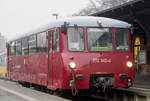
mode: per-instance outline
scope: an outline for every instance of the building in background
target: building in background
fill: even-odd
[[[7,53],[6,44],[6,38],[3,36],[2,35],[0,32],[0,76],[6,76],[7,71],[6,66],[7,61],[6,63],[7,58],[7,54],[6,56]]]

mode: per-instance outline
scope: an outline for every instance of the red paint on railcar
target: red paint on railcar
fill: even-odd
[[[54,37],[54,35],[56,36],[56,28],[54,28],[50,30],[46,30],[46,51],[45,53],[41,53],[29,55],[21,56],[10,56],[10,54],[8,54],[8,76],[12,79],[20,81],[29,82],[35,84],[41,85],[53,90],[60,89],[71,89],[70,85],[69,87],[70,82],[68,82],[72,79],[71,70],[68,63],[72,62],[72,61],[76,63],[76,67],[74,70],[76,80],[75,84],[76,84],[77,89],[88,89],[90,88],[91,78],[97,79],[99,77],[104,77],[108,78],[110,77],[114,79],[114,83],[113,86],[114,88],[123,87],[128,87],[132,85],[133,85],[134,77],[134,67],[133,65],[131,69],[126,66],[127,61],[131,61],[133,64],[133,58],[131,52],[131,43],[130,30],[128,31],[129,33],[129,50],[124,52],[116,50],[115,33],[115,29],[117,28],[112,28],[113,44],[113,50],[108,52],[102,51],[94,52],[88,51],[87,38],[87,27],[83,26],[84,28],[85,38],[84,43],[85,41],[85,50],[81,52],[72,52],[68,50],[68,45],[67,34],[65,34],[61,33],[61,29],[60,27],[58,28],[59,32],[59,41],[60,51],[56,52],[56,37]],[[84,77],[80,80],[78,80],[78,77]],[[6,47],[8,48],[8,52],[10,52],[10,47]],[[129,79],[130,85],[126,84],[128,83],[128,79]],[[50,43],[50,39],[52,39],[51,44]],[[52,50],[50,50],[50,47],[52,47]]]

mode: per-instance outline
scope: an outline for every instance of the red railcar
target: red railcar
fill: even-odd
[[[14,39],[9,42],[7,46],[8,50],[8,75],[10,79],[16,80],[23,83],[27,83],[40,85],[52,90],[62,89],[63,90],[68,89],[72,89],[74,95],[79,90],[98,88],[104,90],[108,87],[112,87],[116,88],[121,87],[129,87],[133,85],[134,77],[134,70],[132,53],[131,46],[130,27],[131,25],[125,22],[108,18],[100,17],[87,17],[76,17],[52,22],[47,25],[40,28],[29,33],[25,33],[24,35]]]

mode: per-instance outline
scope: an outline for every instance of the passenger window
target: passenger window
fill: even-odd
[[[24,38],[22,41],[22,55],[27,55],[29,53],[28,42],[28,38]]]
[[[41,32],[43,33],[37,34],[37,49],[38,53],[45,52],[46,52],[46,32]]]
[[[36,45],[36,35],[33,35],[29,37],[29,54],[33,54],[37,52]]]
[[[59,40],[59,29],[57,29],[56,32],[56,51],[59,52],[60,51]]]
[[[10,56],[15,56],[16,55],[16,51],[15,42],[11,42],[10,45]]]
[[[18,56],[22,55],[22,51],[21,44],[21,40],[17,41],[16,42],[16,56]]]
[[[55,32],[53,32],[53,51],[55,51]]]

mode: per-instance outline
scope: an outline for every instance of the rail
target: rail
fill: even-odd
[[[129,88],[125,88],[113,89],[111,93],[106,95],[107,94],[100,96],[92,96],[94,97],[106,100],[107,101],[150,101],[150,89],[140,88],[133,87]]]

